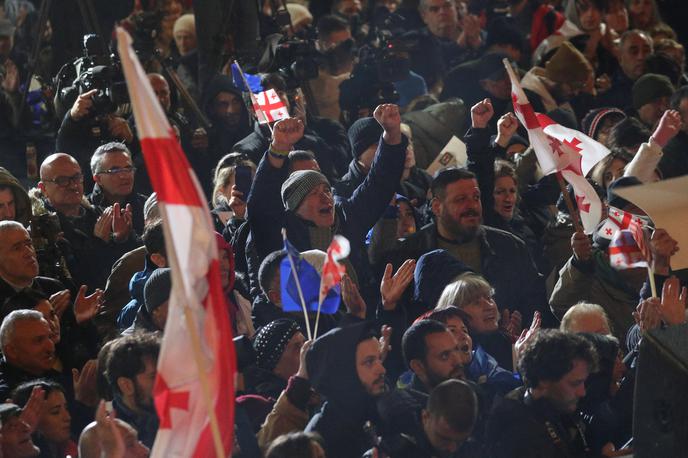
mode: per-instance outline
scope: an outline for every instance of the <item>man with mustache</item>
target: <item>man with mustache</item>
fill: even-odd
[[[592,456],[583,435],[584,428],[577,410],[578,401],[586,395],[585,384],[589,374],[597,370],[598,356],[592,344],[581,336],[554,330],[541,330],[520,356],[518,365],[526,386],[513,390],[494,408],[487,425],[488,456],[496,458],[558,456],[577,457]]]
[[[314,416],[306,427],[307,432],[315,431],[322,436],[327,457],[332,458],[346,458],[360,456],[373,446],[371,429],[377,417],[375,402],[387,389],[380,345],[372,323],[362,322],[357,324],[340,328],[335,328],[314,341],[306,356],[309,377],[312,385],[317,392],[327,398],[319,413]]]
[[[435,221],[414,234],[398,242],[398,251],[395,264],[399,266],[404,259],[417,259],[423,254],[436,249],[444,249],[474,271],[484,276],[495,289],[495,300],[500,310],[518,310],[528,321],[535,310],[545,310],[546,299],[543,279],[539,274],[524,242],[512,234],[482,224],[481,193],[475,173],[463,168],[447,168],[436,174],[431,185],[431,208]],[[432,308],[437,304],[423,304],[426,309]]]

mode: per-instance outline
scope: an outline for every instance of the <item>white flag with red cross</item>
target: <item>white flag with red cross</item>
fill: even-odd
[[[340,283],[346,270],[344,265],[337,262],[349,256],[350,250],[350,245],[348,240],[344,237],[336,234],[327,250],[327,257],[322,269],[319,299],[321,305],[331,289]]]
[[[651,227],[651,222],[648,217],[635,214],[610,206],[608,210],[608,217],[598,231],[598,236],[605,239],[610,240],[614,237],[619,230],[628,229],[632,221],[638,224],[642,227]]]
[[[254,94],[254,109],[257,113],[262,112],[265,117],[259,116],[258,119],[260,124],[275,122],[290,117],[287,108],[274,89],[268,89],[268,90]]]
[[[512,88],[512,99],[515,113],[519,120],[527,129],[529,140],[544,174],[559,173],[573,188],[582,223],[586,233],[592,233],[602,217],[602,202],[592,186],[584,177],[599,161],[610,153],[607,148],[579,131],[562,126],[545,115],[535,112],[520,84],[510,63],[505,60],[505,66],[510,77]]]
[[[119,54],[131,101],[144,158],[158,201],[162,218],[167,257],[172,275],[172,289],[169,300],[169,310],[157,366],[157,373],[153,391],[155,405],[160,422],[151,457],[189,457],[230,456],[233,444],[234,422],[234,390],[235,358],[230,319],[221,279],[217,244],[206,198],[156,97],[132,47],[132,39],[123,28],[117,28]]]
[[[626,229],[619,230],[612,240],[608,249],[610,266],[618,270],[633,268],[647,267],[648,263],[636,241],[631,230]]]

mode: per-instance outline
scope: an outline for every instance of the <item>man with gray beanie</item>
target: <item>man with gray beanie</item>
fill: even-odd
[[[303,136],[304,126],[300,120],[291,118],[275,123],[272,142],[258,168],[247,205],[252,244],[257,252],[257,263],[249,259],[249,270],[255,279],[259,262],[272,251],[279,250],[283,246],[281,230],[285,226],[290,242],[300,251],[315,249],[326,251],[335,234],[341,234],[351,242],[350,263],[347,263],[347,272],[354,278],[370,278],[364,243],[366,235],[383,213],[393,196],[402,174],[408,141],[402,134],[400,113],[396,105],[387,104],[378,106],[374,113],[375,120],[382,128],[382,134],[378,140],[377,152],[367,176],[348,199],[334,199],[329,181],[321,173],[311,170],[297,171],[289,175],[288,155],[295,143]]]

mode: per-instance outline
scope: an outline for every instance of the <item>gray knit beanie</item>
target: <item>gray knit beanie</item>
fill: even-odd
[[[306,196],[317,186],[321,184],[327,184],[329,187],[329,182],[323,174],[317,171],[311,170],[303,170],[293,172],[282,185],[281,190],[282,200],[284,205],[287,210],[295,211]]]
[[[144,298],[146,311],[150,313],[169,300],[172,286],[171,277],[171,268],[158,268],[152,273],[145,283],[144,290]]]

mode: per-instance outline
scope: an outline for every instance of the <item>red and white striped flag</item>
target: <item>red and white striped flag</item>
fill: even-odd
[[[263,116],[258,116],[259,123],[262,124],[269,123],[288,118],[289,117],[289,113],[285,105],[274,89],[268,89],[268,90],[254,94],[254,110],[257,114],[262,112]]]
[[[651,224],[650,220],[647,216],[643,216],[624,211],[615,207],[610,206],[608,210],[608,217],[598,231],[598,236],[607,240],[611,240],[618,231],[624,229],[629,229],[632,221],[638,224],[642,227],[649,227]]]
[[[327,257],[322,269],[320,290],[319,297],[319,304],[322,304],[329,291],[335,286],[340,283],[346,270],[344,265],[337,262],[347,257],[350,252],[350,245],[348,240],[344,237],[336,234],[327,250]]]
[[[610,265],[617,270],[644,267],[648,267],[648,264],[631,231],[625,229],[618,231],[612,240],[608,249]]]
[[[529,140],[544,174],[559,173],[573,188],[582,223],[586,233],[592,233],[602,217],[602,202],[592,186],[584,176],[603,158],[609,154],[609,149],[578,131],[561,126],[545,115],[535,112],[520,84],[510,63],[505,59],[504,64],[511,80],[514,111],[519,120],[527,128]]]
[[[167,320],[158,363],[154,392],[155,404],[160,422],[151,457],[191,457],[230,456],[233,443],[234,421],[234,389],[235,357],[227,304],[222,290],[216,241],[208,207],[200,186],[172,130],[131,45],[131,37],[121,28],[117,28],[118,48],[148,172],[157,195],[163,222],[167,255],[172,273],[172,289]]]

